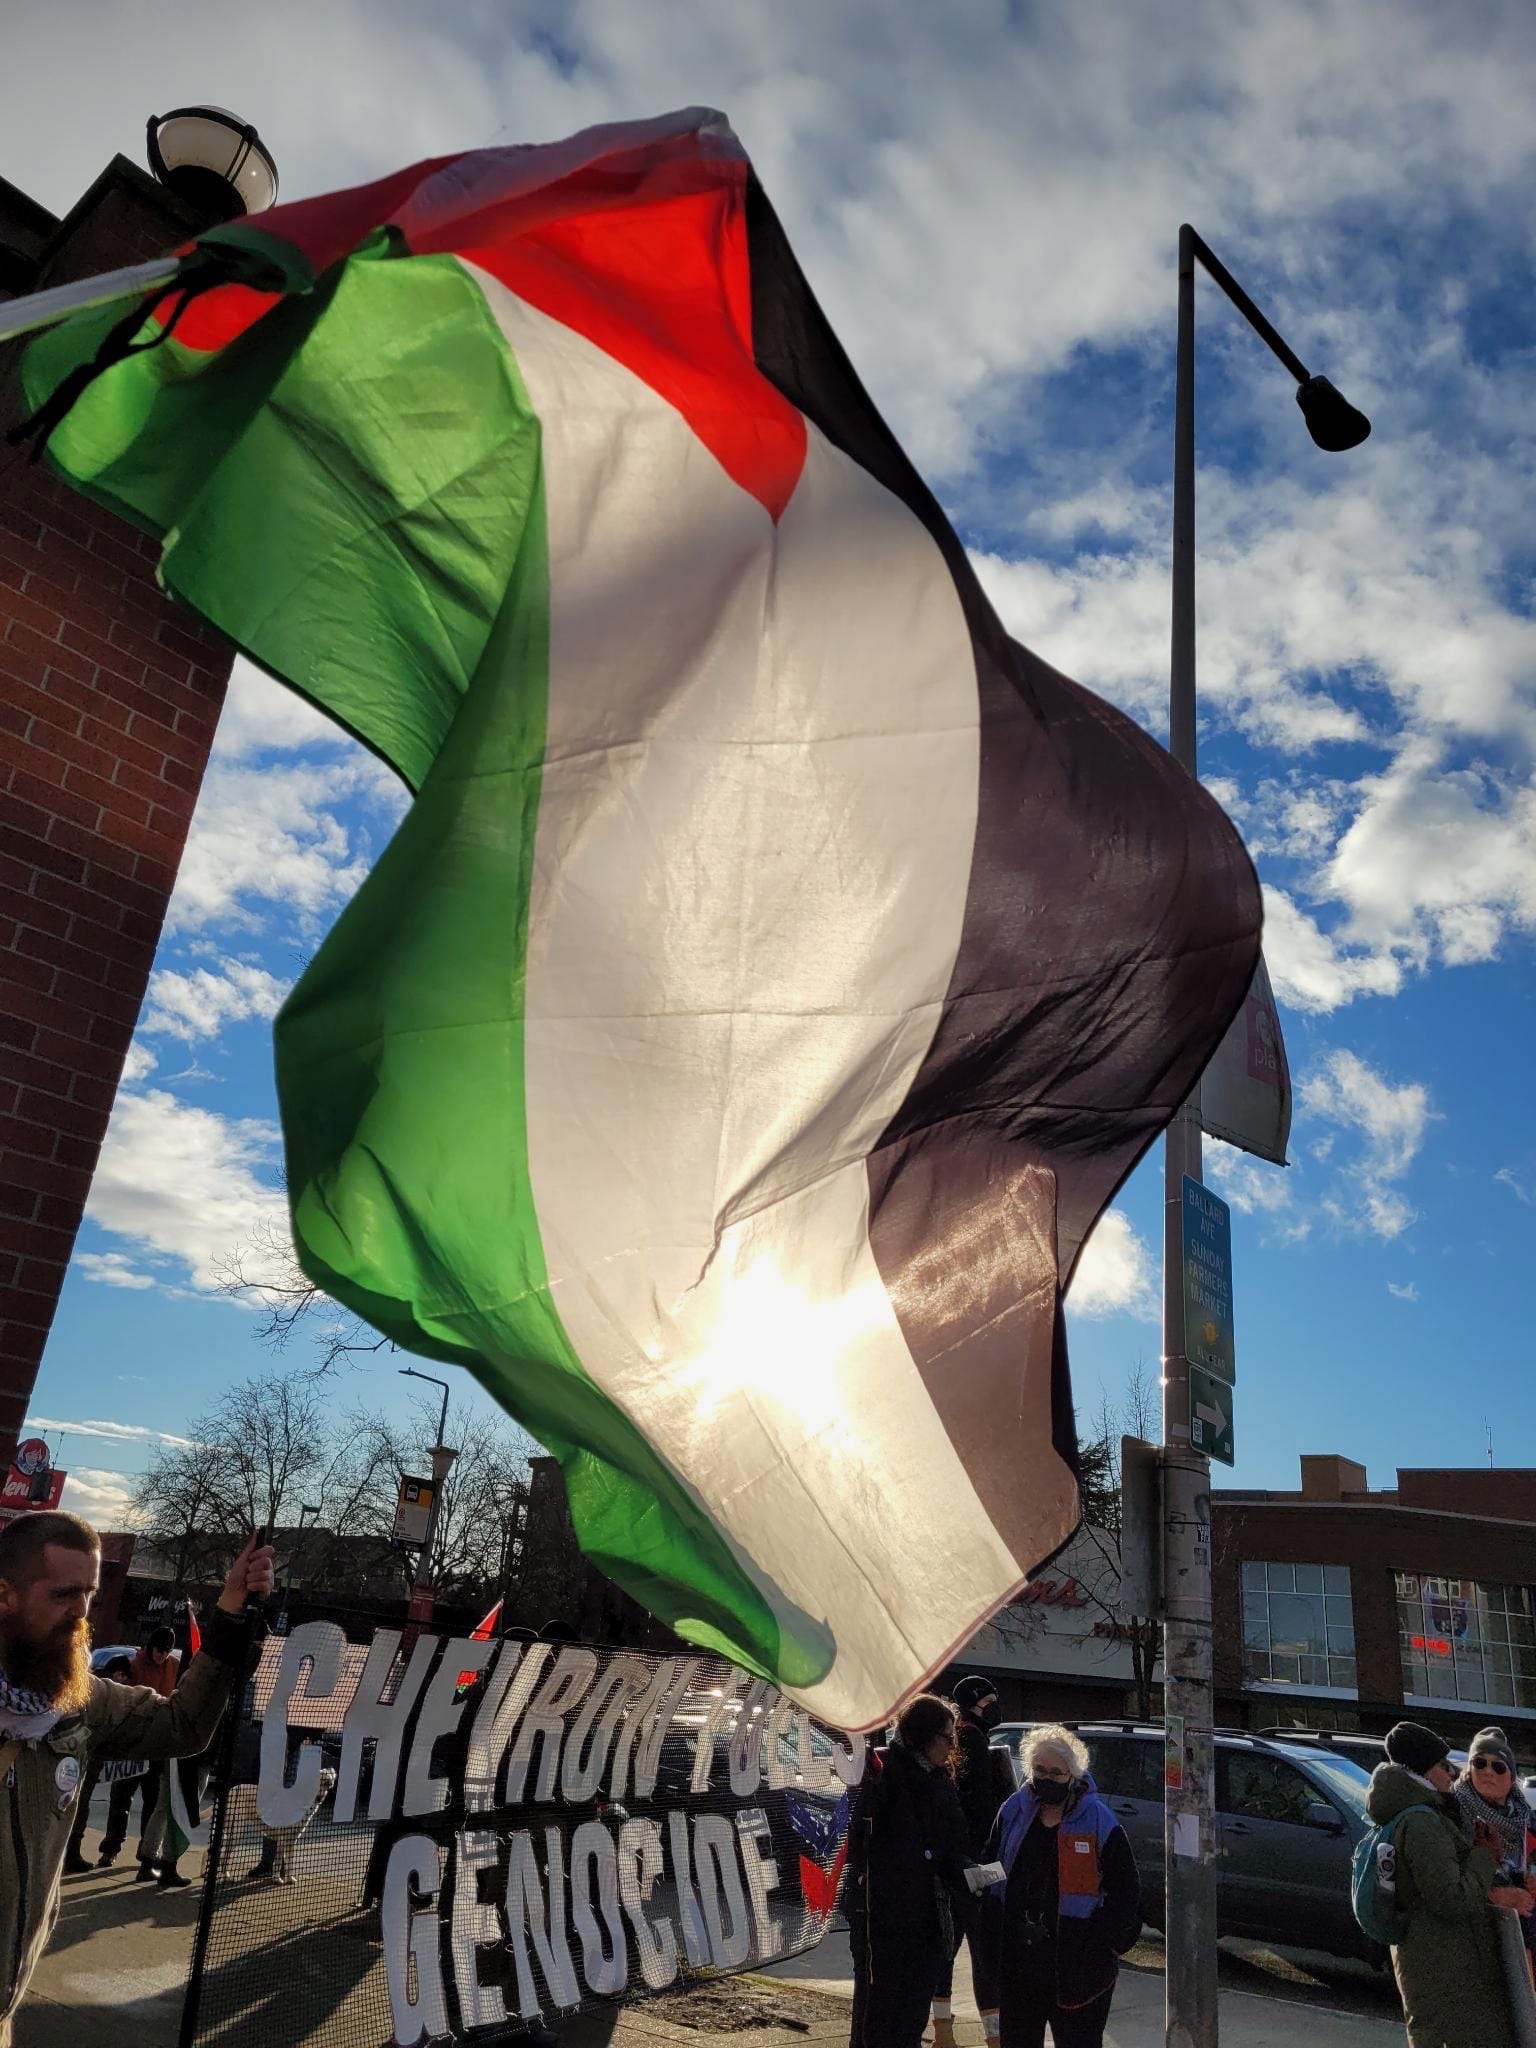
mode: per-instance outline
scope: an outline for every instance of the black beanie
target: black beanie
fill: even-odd
[[[1404,1720],[1393,1727],[1385,1738],[1386,1753],[1392,1762],[1422,1777],[1433,1767],[1446,1761],[1450,1753],[1449,1745],[1428,1727]]]
[[[996,1695],[997,1689],[995,1683],[978,1675],[970,1675],[960,1680],[953,1688],[951,1696],[956,1705],[965,1713],[972,1714],[983,1699]]]

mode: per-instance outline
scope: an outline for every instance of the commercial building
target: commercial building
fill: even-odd
[[[1341,1456],[1303,1456],[1297,1493],[1220,1490],[1212,1495],[1215,1656],[1219,1719],[1253,1728],[1287,1721],[1381,1733],[1403,1716],[1425,1720],[1450,1738],[1466,1738],[1488,1722],[1500,1722],[1524,1756],[1536,1755],[1536,1470],[1399,1468],[1391,1490],[1371,1490],[1364,1466]]]
[[[1216,1718],[1223,1725],[1256,1729],[1279,1724],[1383,1734],[1397,1719],[1416,1717],[1461,1743],[1489,1721],[1504,1725],[1519,1754],[1536,1762],[1536,1470],[1400,1469],[1393,1489],[1371,1490],[1365,1468],[1345,1457],[1303,1455],[1297,1492],[1217,1490],[1211,1496]],[[1130,1626],[1118,1612],[1118,1556],[1105,1533],[1086,1529],[949,1667],[944,1684],[972,1669],[994,1678],[1008,1719],[1084,1718],[1161,1711],[1160,1696],[1135,1687]]]

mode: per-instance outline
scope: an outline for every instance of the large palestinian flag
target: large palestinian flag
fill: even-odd
[[[1094,1218],[1195,1080],[1251,982],[1261,913],[1251,865],[1222,814],[1141,730],[1006,638],[947,522],[887,431],[829,330],[737,143],[719,116],[695,111],[542,148],[479,151],[215,232],[202,245],[268,263],[271,284],[165,296],[140,340],[174,334],[95,379],[51,440],[63,473],[161,538],[165,585],[398,769],[415,803],[277,1020],[276,1048],[296,1243],[313,1279],[413,1352],[464,1365],[561,1460],[585,1550],[654,1612],[849,1728],[878,1724],[1069,1534],[1078,1510],[1060,1295]],[[111,313],[35,343],[26,376],[36,401],[95,349]]]

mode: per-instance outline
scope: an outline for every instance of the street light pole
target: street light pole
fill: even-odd
[[[443,1489],[456,1455],[444,1442],[450,1391],[449,1383],[411,1368],[401,1368],[401,1376],[415,1377],[443,1389],[437,1440],[429,1452],[433,1490],[427,1526],[413,1581],[411,1620],[429,1619],[433,1597],[435,1542],[439,1521]]]
[[[1183,1297],[1183,1183],[1202,1180],[1202,1137],[1198,1085],[1169,1125],[1165,1141],[1163,1312],[1163,1406],[1166,2048],[1214,2048],[1218,2038],[1216,1956],[1216,1856],[1209,1459],[1192,1445]],[[1298,401],[1315,444],[1334,453],[1359,445],[1370,425],[1323,377],[1314,377],[1190,225],[1179,228],[1169,727],[1169,751],[1192,775],[1196,773],[1195,464],[1195,264],[1199,262],[1296,380]]]

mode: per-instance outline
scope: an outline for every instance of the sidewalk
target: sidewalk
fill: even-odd
[[[1405,2035],[1400,2021],[1333,2009],[1324,2005],[1223,1986],[1220,1993],[1219,2020],[1222,2048],[1388,2048],[1388,2043],[1400,2048]],[[1121,1971],[1104,2048],[1159,2048],[1164,2040],[1164,1978],[1160,1970],[1129,1966]],[[846,1934],[830,1936],[809,1954],[775,1966],[769,1974],[827,1994],[852,2000],[851,1965]],[[971,1983],[969,1953],[963,1949],[956,1962],[954,1988],[957,2040],[963,2048],[979,2048],[983,2036]]]
[[[15,2026],[17,2048],[175,2048],[199,1890],[167,1895],[133,1882],[132,1866],[66,1881],[58,1929]],[[815,1951],[775,1966],[752,1981],[732,1980],[749,1999],[755,1987],[770,2008],[778,1996],[785,2024],[722,2028],[712,2025],[712,2008],[724,1985],[627,2007],[559,2026],[562,2048],[698,2048],[703,2042],[728,2041],[735,2048],[792,2048],[795,2043],[846,2043],[852,1986],[847,1936],[830,1935]],[[1222,2048],[1401,2048],[1401,2023],[1375,2015],[1338,2010],[1328,2005],[1326,1989],[1299,1998],[1222,1985],[1220,2012]],[[1105,2048],[1159,2048],[1164,2038],[1162,1973],[1156,1967],[1129,1967],[1121,1974]],[[979,2048],[982,2039],[964,1951],[956,1969],[957,2036],[963,2048]],[[1243,1970],[1242,1958],[1223,1956],[1223,1973]]]

